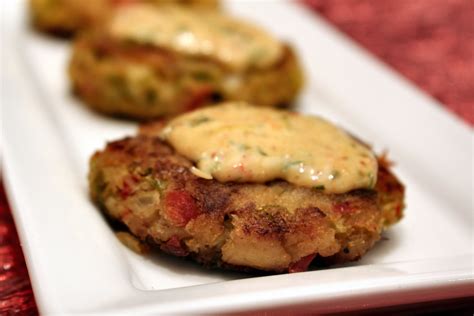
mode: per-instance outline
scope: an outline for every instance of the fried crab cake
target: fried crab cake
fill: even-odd
[[[365,253],[379,240],[383,229],[401,219],[404,202],[404,187],[391,172],[385,158],[375,158],[376,181],[372,176],[371,182],[345,192],[340,192],[341,184],[333,185],[334,178],[315,181],[315,186],[309,186],[291,176],[280,176],[271,180],[258,180],[245,172],[258,165],[268,174],[272,172],[267,162],[257,161],[250,147],[236,149],[244,151],[241,156],[228,157],[241,173],[241,179],[235,178],[233,172],[228,170],[224,161],[214,170],[206,170],[206,163],[193,161],[188,153],[174,142],[172,133],[176,132],[184,143],[187,136],[181,128],[202,129],[194,131],[196,136],[211,129],[219,134],[209,135],[206,141],[211,149],[216,136],[225,134],[224,128],[236,138],[229,139],[229,145],[214,156],[236,154],[233,142],[239,141],[237,129],[245,134],[245,126],[251,126],[259,120],[249,118],[249,122],[240,123],[241,116],[236,118],[237,123],[233,125],[225,120],[212,126],[219,115],[214,115],[216,108],[174,119],[163,128],[163,123],[147,127],[142,134],[109,143],[103,151],[95,153],[90,162],[89,184],[92,199],[110,219],[124,224],[131,234],[150,246],[179,257],[189,257],[207,266],[244,270],[260,270],[279,273],[305,271],[316,257],[331,263],[342,263],[359,259]],[[273,110],[262,113],[263,109],[249,111],[238,106],[238,111],[253,115],[260,113],[260,118],[269,124],[255,129],[257,134],[271,132],[274,138],[285,137],[286,124],[300,123],[290,114]],[[275,162],[279,160],[278,149],[272,150],[272,145],[261,142],[255,154]],[[303,154],[307,158],[298,165],[280,166],[290,175],[302,167],[319,166]],[[340,145],[339,153],[356,155],[367,154],[364,146],[356,144],[354,151],[346,152]],[[247,134],[247,146],[253,146],[256,135]],[[318,127],[307,131],[324,133],[324,128]],[[341,168],[337,177],[349,177]],[[330,161],[331,167],[342,166],[337,161]],[[295,154],[290,147],[288,155]],[[355,141],[348,137],[349,145]],[[224,105],[222,111],[229,108]]]
[[[207,10],[188,10],[174,6],[156,8],[141,4],[123,7],[102,27],[91,30],[76,39],[69,68],[70,77],[75,94],[91,108],[104,114],[142,120],[182,113],[210,103],[215,103],[222,100],[242,100],[266,106],[287,106],[294,100],[302,85],[302,73],[294,51],[286,44],[282,43],[257,27],[215,11]]]
[[[33,25],[39,30],[48,33],[61,36],[70,36],[83,29],[85,29],[105,19],[110,12],[119,5],[123,5],[138,2],[148,3],[156,5],[160,5],[172,3],[187,5],[191,7],[204,8],[217,8],[218,4],[218,0],[176,0],[172,1],[168,0],[29,0],[30,10]]]

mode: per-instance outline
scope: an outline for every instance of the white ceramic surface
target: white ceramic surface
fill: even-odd
[[[251,278],[238,273],[209,271],[194,264],[159,254],[145,258],[131,253],[117,241],[111,230],[88,198],[86,178],[88,157],[108,141],[134,133],[136,126],[131,123],[103,117],[89,111],[70,95],[65,69],[70,51],[68,43],[36,34],[28,27],[23,0],[2,2],[2,127],[2,139],[5,181],[27,262],[37,302],[42,314],[154,314],[245,311],[266,308],[310,308],[314,311],[332,312],[470,295],[474,294],[473,270],[472,203],[473,134],[469,127],[447,112],[439,105],[304,8],[294,3],[271,1],[243,1],[227,3],[231,12],[259,23],[296,46],[306,70],[308,84],[299,102],[299,111],[320,114],[342,125],[363,139],[369,140],[378,152],[389,148],[390,158],[398,163],[394,169],[407,187],[405,218],[385,234],[387,240],[382,241],[359,262],[331,269],[294,274]]]

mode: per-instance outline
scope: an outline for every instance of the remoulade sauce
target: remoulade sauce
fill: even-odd
[[[233,102],[217,106],[205,108],[182,115],[170,121],[162,132],[161,137],[174,147],[176,151],[196,163],[191,171],[197,176],[207,179],[215,179],[221,182],[262,183],[278,179],[282,179],[299,186],[312,188],[329,193],[343,193],[356,189],[370,189],[375,186],[378,167],[377,159],[371,150],[357,141],[343,130],[323,119],[315,116],[306,116],[291,112],[252,106],[245,103]]]

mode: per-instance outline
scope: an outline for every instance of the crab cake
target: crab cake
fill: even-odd
[[[181,113],[220,100],[242,100],[266,106],[288,106],[297,95],[302,85],[302,73],[294,52],[287,44],[282,43],[255,26],[211,10],[188,10],[181,7],[168,6],[157,9],[144,4],[127,6],[118,10],[105,26],[86,32],[76,40],[69,69],[73,90],[91,108],[106,114],[144,120]]]
[[[49,33],[64,36],[70,36],[77,32],[103,20],[111,10],[120,5],[141,2],[159,5],[170,3],[174,3],[186,5],[193,7],[215,8],[219,5],[217,0],[117,0],[30,0],[30,9],[32,21],[35,27],[40,30]]]
[[[401,219],[404,202],[404,187],[390,171],[386,159],[377,158],[364,146],[328,122],[320,119],[272,109],[254,108],[246,105],[228,104],[223,106],[201,109],[181,116],[167,123],[147,127],[142,134],[109,143],[105,150],[95,153],[91,159],[89,177],[91,197],[104,213],[113,220],[123,223],[133,235],[149,245],[176,256],[191,258],[207,266],[246,270],[261,270],[271,272],[290,272],[305,271],[316,257],[330,263],[341,263],[359,259],[365,253],[379,240],[383,228]]]

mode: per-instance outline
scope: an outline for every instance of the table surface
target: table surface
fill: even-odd
[[[330,22],[380,59],[403,75],[420,88],[439,101],[441,105],[459,117],[472,127],[474,123],[474,50],[474,1],[470,0],[320,0],[302,0],[302,5],[326,18]],[[0,183],[0,314],[38,315],[38,311],[35,302],[24,258],[4,189]],[[474,309],[473,299],[465,299],[409,305],[380,310],[367,311],[367,313],[406,312],[422,309],[437,313],[447,310],[454,312],[471,314]]]

